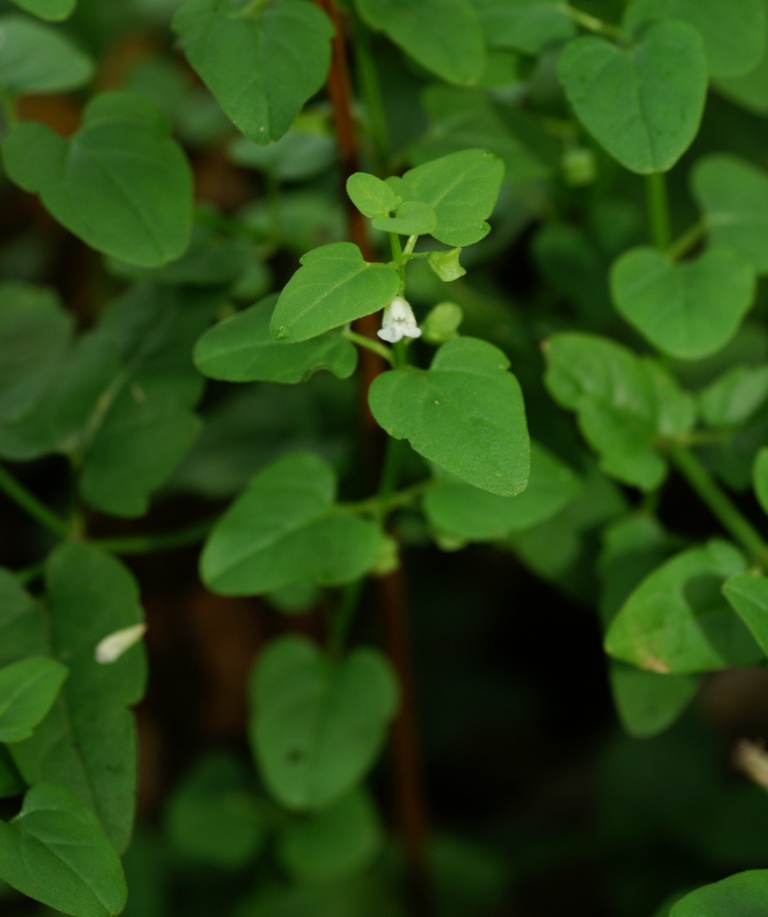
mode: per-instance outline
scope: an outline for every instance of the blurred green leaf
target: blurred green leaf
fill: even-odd
[[[25,791],[26,787],[18,772],[8,751],[5,746],[0,745],[0,799],[21,795]]]
[[[692,26],[679,20],[653,24],[633,47],[625,50],[602,38],[582,37],[568,42],[558,60],[558,73],[570,102],[583,125],[608,152],[624,166],[632,171],[644,174],[669,170],[694,140],[701,120],[707,89],[707,63],[700,35]]]
[[[699,395],[699,403],[702,417],[708,425],[715,427],[724,426],[737,426],[747,421],[768,397],[768,366],[734,366],[707,386]]]
[[[508,370],[509,360],[500,350],[479,339],[463,337],[446,342],[437,352],[428,371],[419,371],[410,367],[381,373],[374,381],[369,391],[369,403],[375,419],[394,438],[408,440],[417,452],[473,486],[501,496],[512,496],[527,487],[530,468],[530,448],[522,396],[517,380]]]
[[[316,646],[302,636],[285,636],[273,642],[259,657],[253,671],[250,684],[252,715],[250,730],[251,743],[263,778],[271,793],[286,807],[295,810],[322,810],[341,798],[360,782],[380,752],[388,723],[394,715],[398,701],[397,681],[389,663],[378,651],[366,648],[355,650],[341,662],[335,662],[324,656]]]
[[[94,69],[92,61],[68,39],[52,28],[25,17],[14,15],[0,16],[0,91],[3,95],[12,97],[24,94],[62,92],[80,87],[90,80]]]
[[[108,917],[119,914],[126,904],[127,890],[120,860],[95,818],[82,802],[62,787],[43,783],[28,790],[20,814],[9,823],[0,821],[0,877],[25,894],[74,917]]]
[[[260,145],[245,137],[236,138],[229,147],[229,156],[232,161],[240,165],[257,169],[270,175],[279,181],[288,182],[304,181],[328,170],[337,157],[336,143],[332,135],[316,130],[302,129],[300,118],[288,132],[275,142],[267,145]]]
[[[747,311],[753,305],[756,289],[755,276],[750,262],[738,252],[722,248],[711,248],[695,259],[678,265],[659,250],[651,248],[637,248],[626,252],[614,265],[611,272],[611,290],[618,311],[660,351],[680,359],[700,359],[718,351],[732,339]]]
[[[751,573],[744,573],[730,578],[724,585],[723,592],[730,605],[736,612],[747,627],[765,655],[768,655],[768,580],[761,576]]]
[[[47,20],[56,21],[65,19],[72,13],[76,6],[77,0],[11,0],[20,8],[39,17]]]
[[[531,55],[537,55],[550,45],[566,40],[575,34],[576,27],[572,19],[556,0],[515,0],[514,4],[506,0],[470,0],[478,14],[488,42],[493,47],[509,48]]]
[[[206,543],[201,558],[201,576],[212,591],[226,595],[247,595],[264,593],[301,581],[311,580],[323,585],[337,585],[355,580],[371,569],[376,562],[381,536],[377,526],[352,514],[334,511],[333,503],[336,484],[334,471],[323,459],[308,453],[294,453],[283,458],[257,474],[248,487],[217,522]]]
[[[317,371],[327,370],[343,380],[354,372],[357,362],[357,348],[335,330],[296,344],[277,343],[270,331],[270,321],[277,296],[273,295],[247,309],[228,318],[206,331],[195,346],[194,359],[199,371],[208,377],[234,382],[265,381],[288,383],[298,383],[304,381]]]
[[[235,0],[187,0],[174,16],[173,27],[179,35],[187,58],[209,88],[227,115],[246,136],[261,144],[277,140],[286,133],[308,99],[323,86],[330,63],[330,40],[333,34],[333,27],[327,15],[315,5],[301,0],[283,0],[268,4],[244,4]]]
[[[32,733],[33,728],[45,717],[54,701],[68,673],[67,667],[50,658],[34,656],[0,667],[0,742],[11,743],[28,738]]]
[[[730,876],[718,882],[704,886],[686,895],[672,906],[669,917],[702,917],[702,915],[731,914],[741,917],[766,917],[768,913],[768,869],[755,869]]]

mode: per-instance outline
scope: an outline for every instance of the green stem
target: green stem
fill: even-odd
[[[656,172],[646,175],[646,199],[651,238],[654,245],[661,251],[665,251],[670,247],[671,234],[668,203],[664,173]]]
[[[203,540],[214,524],[214,520],[210,520],[173,532],[156,535],[144,535],[119,538],[90,539],[90,543],[116,554],[137,554],[180,547]]]
[[[66,522],[47,507],[22,485],[8,472],[0,465],[0,489],[12,500],[52,533],[63,538],[70,534],[70,529]]]
[[[327,648],[328,655],[332,658],[337,659],[342,655],[351,626],[366,579],[363,577],[345,586],[342,593],[341,600],[330,621]]]
[[[585,29],[612,39],[623,42],[627,42],[627,36],[622,29],[572,6],[567,3],[557,3],[556,9],[568,16],[576,23]]]
[[[392,261],[400,276],[401,284],[401,293],[405,285],[405,262],[401,242],[399,236],[395,233],[389,233],[390,243],[392,254]]]
[[[364,335],[362,335],[350,329],[343,331],[343,336],[353,343],[365,348],[377,354],[387,361],[390,365],[394,365],[394,358],[390,348]]]
[[[376,174],[383,176],[388,175],[390,142],[379,78],[371,53],[369,31],[357,16],[353,16],[354,24],[354,43],[355,57],[361,90],[368,118],[368,135],[371,142]]]
[[[668,248],[667,253],[672,260],[677,261],[689,252],[703,237],[707,231],[706,223],[701,219],[691,227],[674,241]]]
[[[671,441],[667,445],[668,455],[675,466],[686,479],[692,488],[731,535],[748,553],[753,561],[761,567],[768,565],[768,544],[717,484],[704,466],[692,452],[679,442]]]

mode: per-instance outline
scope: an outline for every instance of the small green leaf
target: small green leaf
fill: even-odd
[[[725,601],[721,593],[723,581],[746,570],[744,557],[731,544],[721,541],[710,541],[707,545],[686,550],[667,561],[643,580],[630,596],[613,621],[606,634],[605,647],[609,654],[645,670],[665,674],[696,673],[754,664],[763,659],[763,654],[749,632]]]
[[[687,674],[674,675],[645,671],[614,660],[610,660],[609,677],[613,698],[622,727],[630,735],[637,738],[647,738],[658,734],[673,724],[688,706],[698,691],[702,676]]]
[[[601,468],[618,479],[646,490],[656,489],[666,475],[666,463],[656,447],[657,440],[690,432],[695,416],[694,402],[659,365],[650,360],[639,358],[623,346],[597,336],[578,333],[563,333],[555,336],[545,343],[544,352],[547,363],[545,384],[553,398],[563,406],[577,412],[579,425],[586,440],[601,456]]]
[[[392,191],[385,181],[373,175],[366,173],[358,172],[351,175],[346,182],[346,189],[348,195],[358,210],[365,216],[371,218],[379,216],[386,216],[398,207],[403,200]]]
[[[768,365],[754,366],[734,366],[707,386],[699,395],[699,403],[702,417],[709,426],[716,427],[738,426],[749,420],[757,409],[768,399]]]
[[[503,164],[494,154],[478,149],[470,149],[448,154],[411,169],[401,177],[392,177],[386,180],[392,190],[405,201],[421,201],[434,209],[438,225],[430,232],[436,239],[450,246],[466,246],[478,242],[488,234],[490,227],[485,220],[493,211],[504,174]]]
[[[438,478],[433,486],[428,490],[424,500],[424,509],[430,524],[440,532],[473,541],[499,539],[512,532],[519,532],[539,524],[554,516],[578,495],[581,489],[580,481],[569,468],[536,443],[531,443],[531,471],[529,484],[523,492],[513,497],[502,497],[449,478]]]
[[[697,29],[702,36],[711,74],[716,77],[731,77],[745,74],[758,64],[765,50],[766,14],[765,4],[760,0],[742,0],[736,5],[730,0],[634,0],[627,8],[624,18],[624,28],[631,32],[636,32],[649,22],[672,19],[688,22]]]
[[[700,359],[718,351],[733,338],[754,300],[756,284],[754,271],[749,261],[736,251],[720,248],[710,248],[693,261],[677,264],[655,248],[637,248],[625,253],[614,265],[611,272],[611,290],[618,312],[662,352],[680,359]]]
[[[18,7],[43,19],[53,21],[63,20],[70,16],[75,8],[77,0],[12,0]]]
[[[576,33],[576,27],[574,21],[556,0],[515,0],[514,4],[506,0],[470,0],[478,14],[488,42],[493,47],[509,48],[530,55],[537,55],[550,45],[569,39]]]
[[[277,296],[273,295],[240,313],[228,318],[206,331],[195,346],[194,359],[199,371],[211,378],[234,382],[266,381],[286,383],[300,383],[318,371],[327,370],[343,380],[353,373],[357,363],[357,349],[339,333],[331,331],[307,341],[294,344],[277,343],[270,331],[270,319]]]
[[[21,812],[10,823],[0,822],[0,878],[24,894],[73,917],[111,917],[123,911],[127,897],[127,889],[120,859],[94,817],[81,801],[60,786],[41,784],[34,787],[26,794]]]
[[[755,493],[760,504],[764,512],[768,515],[768,447],[762,447],[756,454],[753,467],[753,480]]]
[[[321,810],[334,803],[354,788],[365,775],[380,752],[388,723],[394,715],[398,701],[398,689],[395,675],[385,658],[376,650],[365,648],[356,650],[339,663],[330,661],[305,637],[287,636],[274,641],[257,660],[250,682],[250,695],[253,711],[250,728],[251,743],[263,778],[269,790],[281,804],[292,810]]]
[[[339,880],[360,872],[370,864],[382,844],[382,832],[376,811],[366,793],[356,790],[316,814],[307,815],[301,820],[288,823],[278,837],[277,852],[281,863],[297,882],[315,883]]]
[[[579,37],[567,44],[558,61],[558,73],[568,98],[582,124],[609,153],[628,169],[640,173],[668,171],[695,138],[703,111],[708,79],[706,59],[700,34],[685,22],[671,21],[652,25],[633,48],[623,50],[602,37]]]
[[[0,668],[0,742],[17,742],[30,736],[34,727],[46,716],[68,674],[68,668],[53,659],[42,657],[29,657]]]
[[[450,83],[466,85],[476,84],[482,75],[485,65],[485,46],[483,34],[477,15],[468,0],[421,0],[417,3],[407,0],[354,0],[359,14],[371,27],[382,31],[396,44],[426,69]]]
[[[722,915],[732,915],[740,917],[768,917],[768,869],[756,869],[735,874],[717,882],[699,888],[687,894],[675,903],[669,913],[669,917],[712,917]]]
[[[735,249],[750,259],[759,274],[768,273],[768,174],[746,162],[728,155],[712,155],[699,160],[693,169],[691,183],[693,193],[704,212],[710,243],[714,246],[722,246]]]
[[[435,212],[429,205],[419,201],[405,201],[398,206],[394,216],[376,216],[372,222],[373,227],[382,231],[406,235],[419,235],[431,233],[437,227],[437,220]]]
[[[279,340],[287,342],[299,342],[316,336],[384,308],[397,293],[400,286],[400,278],[396,269],[388,264],[366,262],[357,246],[347,241],[322,246],[307,253],[300,259],[302,267],[295,273],[281,293],[271,320],[272,333]]]
[[[765,654],[768,655],[768,581],[764,577],[749,573],[730,578],[724,585],[723,592],[729,603],[743,621]],[[768,450],[762,450],[763,454],[768,455]]]
[[[352,514],[333,512],[335,476],[331,467],[322,459],[309,453],[296,453],[283,458],[257,474],[246,491],[235,501],[219,520],[208,538],[201,557],[201,573],[204,581],[215,592],[227,595],[261,594],[301,581],[311,580],[323,585],[337,585],[357,579],[372,568],[376,561],[382,534],[375,525]]]
[[[169,841],[175,853],[188,860],[203,864],[211,864],[225,870],[235,870],[247,866],[261,850],[267,838],[267,826],[251,794],[248,768],[237,758],[222,754],[211,754],[199,762],[176,789],[168,805],[166,827]]]
[[[122,851],[129,840],[133,820],[136,786],[136,740],[134,720],[127,707],[142,698],[145,679],[145,660],[141,646],[133,646],[111,665],[98,664],[94,656],[96,647],[106,635],[140,622],[142,614],[138,601],[138,588],[132,576],[118,560],[83,542],[68,541],[57,547],[47,560],[45,611],[28,597],[11,594],[0,606],[0,645],[8,662],[29,655],[43,655],[66,661],[70,671],[57,700],[29,738],[9,746],[15,763],[27,784],[54,783],[71,791],[95,814],[118,851]]]
[[[0,93],[10,97],[31,93],[63,92],[83,85],[89,81],[93,73],[93,62],[71,42],[52,28],[22,16],[7,15],[0,17]]]
[[[40,123],[28,122],[15,126],[2,144],[3,162],[9,178],[27,191],[39,193],[44,205],[60,223],[95,249],[139,265],[157,266],[180,255],[188,244],[192,214],[192,175],[180,146],[170,138],[168,124],[154,105],[142,96],[128,93],[100,93],[88,103],[80,130],[67,141]]]
[[[248,137],[261,144],[277,140],[287,132],[307,100],[323,86],[331,60],[330,41],[335,30],[327,15],[315,5],[301,0],[282,0],[272,3],[245,6],[237,0],[187,0],[178,11],[173,21],[173,28],[180,36],[185,54],[232,122]]]
[[[428,263],[433,272],[444,282],[451,282],[465,275],[466,271],[459,262],[461,250],[460,246],[446,251],[433,251],[428,254]]]
[[[503,496],[512,496],[527,487],[530,466],[530,450],[522,395],[516,378],[508,371],[509,361],[501,351],[486,342],[472,338],[458,338],[443,345],[436,354],[428,371],[400,369],[383,373],[374,380],[369,392],[370,407],[378,423],[395,439],[408,439],[415,451],[476,487]]]

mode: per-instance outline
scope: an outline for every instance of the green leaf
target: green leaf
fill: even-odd
[[[31,93],[63,92],[83,85],[89,81],[93,73],[93,62],[70,41],[53,29],[28,18],[16,15],[0,16],[0,93],[10,97]]]
[[[356,172],[347,179],[346,186],[347,193],[357,209],[365,216],[371,218],[379,216],[386,216],[398,206],[402,201],[382,179],[368,173]]]
[[[516,378],[508,371],[509,361],[501,351],[486,342],[472,338],[459,338],[447,342],[437,352],[428,371],[420,371],[410,368],[384,372],[375,379],[369,391],[369,403],[375,419],[395,439],[408,439],[415,451],[473,486],[501,496],[511,496],[523,490],[529,481],[530,449],[522,395]]]
[[[550,45],[569,39],[576,33],[576,27],[574,21],[556,0],[515,0],[514,4],[506,0],[470,0],[478,14],[487,39],[491,47],[509,48],[530,55],[537,55]]]
[[[378,756],[384,741],[387,726],[398,705],[398,690],[395,675],[384,657],[372,648],[357,649],[341,662],[333,662],[305,637],[287,636],[275,641],[259,656],[249,684],[252,709],[250,737],[261,774],[269,790],[282,805],[294,810],[321,810],[339,800],[359,783]]]
[[[581,487],[579,479],[569,468],[536,443],[531,442],[531,469],[529,485],[522,493],[511,497],[502,497],[449,478],[438,478],[424,497],[424,509],[430,524],[440,532],[473,541],[499,539],[512,532],[518,532],[539,524],[556,515],[579,494]]]
[[[249,769],[238,759],[232,756],[219,753],[209,755],[198,763],[177,788],[168,805],[166,820],[167,837],[174,851],[185,859],[202,864],[211,864],[226,870],[235,870],[247,866],[259,853],[267,839],[267,826],[250,793]]]
[[[745,571],[746,565],[743,556],[729,543],[713,540],[706,545],[685,550],[666,562],[642,581],[630,596],[609,627],[605,642],[606,651],[611,655],[648,671],[666,674],[696,673],[758,663],[763,655],[753,638],[722,597],[722,581]]]
[[[60,786],[42,784],[34,787],[26,794],[21,812],[10,823],[0,822],[0,877],[22,893],[73,917],[110,917],[123,911],[127,897],[127,890],[120,860],[112,845],[91,813],[76,797]]]
[[[17,420],[37,405],[59,369],[71,339],[74,321],[63,308],[54,292],[46,288],[15,282],[0,284],[0,311],[2,315],[0,326],[0,423]]]
[[[446,251],[433,251],[428,254],[428,263],[433,272],[444,282],[451,282],[465,275],[466,271],[460,263],[460,258],[461,248],[457,247]]]
[[[693,169],[691,183],[693,193],[704,212],[710,243],[714,246],[723,246],[735,249],[750,259],[759,274],[768,273],[768,175],[751,164],[728,155],[712,155],[699,160]]]
[[[662,352],[680,359],[700,359],[718,351],[734,337],[744,316],[754,301],[756,281],[751,263],[736,251],[720,248],[710,248],[694,260],[680,264],[673,262],[668,256],[654,248],[637,248],[625,253],[614,265],[611,272],[611,290],[617,308],[621,315]]]
[[[704,389],[699,395],[699,403],[702,417],[708,425],[715,427],[737,426],[745,423],[768,398],[768,365],[754,367],[746,366],[734,366]]]
[[[277,296],[273,295],[240,313],[228,318],[206,331],[195,346],[194,359],[199,371],[211,378],[234,382],[265,381],[288,383],[298,383],[304,381],[320,370],[327,370],[343,380],[353,373],[357,363],[357,349],[337,332],[332,331],[311,340],[294,344],[277,343],[270,331],[270,319]]]
[[[384,308],[397,293],[400,286],[400,278],[396,269],[388,264],[366,262],[357,246],[348,242],[337,242],[314,249],[300,259],[302,267],[295,273],[281,293],[271,320],[272,333],[277,339],[287,343],[303,341]]]
[[[733,103],[740,106],[750,112],[762,116],[768,115],[768,53],[763,53],[759,62],[746,73],[740,76],[716,79],[714,83],[714,87],[718,93]],[[764,47],[768,50],[768,16],[766,16],[763,40]]]
[[[18,7],[43,19],[53,21],[57,21],[65,19],[72,13],[75,8],[77,0],[12,0]]]
[[[554,399],[563,406],[576,411],[580,429],[586,440],[601,456],[601,468],[607,473],[626,483],[648,490],[657,488],[666,475],[666,463],[656,447],[656,441],[690,432],[696,414],[692,398],[680,390],[674,380],[654,361],[639,358],[626,348],[597,336],[578,333],[563,333],[555,336],[545,343],[544,352],[547,363],[545,385]]]
[[[71,541],[56,548],[46,562],[46,598],[42,607],[22,593],[12,593],[10,604],[0,606],[0,640],[9,661],[32,654],[64,660],[71,671],[56,702],[29,738],[9,746],[14,762],[28,785],[51,782],[74,793],[97,817],[116,848],[123,851],[130,837],[136,793],[136,738],[133,718],[127,707],[138,702],[144,691],[145,663],[142,647],[135,645],[112,664],[99,664],[94,657],[95,648],[105,636],[142,621],[137,585],[128,570],[114,558],[85,543]]]
[[[477,148],[452,153],[411,169],[401,177],[392,177],[386,180],[392,190],[405,201],[420,201],[434,209],[438,224],[431,234],[438,240],[453,247],[470,245],[479,241],[491,231],[486,219],[493,211],[504,174],[503,163],[493,154]]]
[[[173,27],[180,36],[185,54],[232,122],[247,136],[261,144],[277,140],[286,133],[307,101],[323,86],[331,60],[330,41],[334,33],[333,25],[326,14],[316,6],[303,0],[286,0],[265,4],[244,4],[238,0],[187,0],[174,16]]]
[[[749,573],[730,578],[723,587],[723,593],[731,606],[735,610],[765,654],[768,655],[768,581],[764,577]],[[762,450],[763,454],[768,454],[766,450]]]
[[[237,137],[229,147],[229,158],[235,163],[253,169],[257,169],[282,182],[293,182],[302,181],[325,172],[332,166],[338,155],[335,137],[309,122],[310,114],[299,118],[292,128],[277,141],[266,145],[260,145],[245,137]]]
[[[0,799],[4,799],[21,795],[25,792],[26,787],[18,772],[8,751],[5,746],[0,745]]]
[[[427,204],[417,201],[406,201],[398,206],[394,216],[376,216],[372,222],[373,227],[382,231],[406,235],[419,235],[432,233],[437,225],[437,219],[434,210]]]
[[[54,701],[68,673],[67,667],[52,659],[43,657],[30,657],[0,668],[0,742],[17,742],[30,736],[34,727],[45,717]]]
[[[740,917],[768,917],[768,869],[756,869],[735,874],[717,882],[699,888],[687,894],[672,906],[669,917],[705,917],[728,914]]]
[[[406,0],[355,0],[356,7],[361,16],[371,27],[382,31],[397,45],[426,69],[450,83],[470,85],[478,82],[485,68],[485,45],[482,29],[472,5],[464,0],[420,0],[419,4]]]
[[[764,512],[768,515],[768,447],[762,447],[757,453],[754,460],[753,471],[753,481],[755,494]]]
[[[380,849],[383,838],[376,811],[369,797],[362,790],[355,790],[316,814],[310,814],[298,821],[289,822],[277,838],[277,854],[282,864],[297,882],[316,883],[343,879],[365,869]]]
[[[169,126],[159,111],[146,98],[128,93],[102,93],[93,98],[85,108],[83,125],[68,141],[36,121],[16,125],[2,144],[3,162],[9,178],[27,191],[39,193],[44,205],[60,223],[95,249],[139,265],[156,266],[180,255],[188,244],[192,214],[192,175],[181,147],[169,137]]]
[[[674,675],[645,671],[614,660],[610,660],[609,677],[613,698],[622,727],[630,735],[637,738],[647,738],[658,734],[673,724],[688,706],[697,693],[701,682],[701,676],[688,674]]]
[[[201,572],[204,582],[215,592],[226,595],[262,594],[301,581],[309,580],[328,586],[350,582],[364,575],[376,562],[381,536],[376,525],[348,513],[334,512],[335,474],[323,459],[308,453],[295,453],[279,460],[255,476],[247,489],[221,517],[208,538],[201,557]]]
[[[765,50],[766,12],[763,0],[743,0],[736,5],[730,0],[634,0],[627,8],[624,18],[624,28],[633,33],[637,32],[648,22],[672,19],[688,22],[698,30],[702,37],[711,75],[717,77],[731,77],[745,74],[758,64]]]
[[[624,50],[601,37],[579,37],[567,44],[558,61],[558,73],[568,98],[582,124],[609,153],[628,169],[640,173],[666,171],[672,167],[694,139],[702,116],[707,88],[707,65],[700,34],[685,22],[671,21],[651,25],[634,47]]]

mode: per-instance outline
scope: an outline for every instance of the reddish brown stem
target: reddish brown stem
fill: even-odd
[[[408,910],[412,917],[430,917],[432,911],[427,869],[428,820],[421,779],[421,764],[404,581],[401,571],[379,579],[379,597],[387,652],[400,678],[402,695],[401,707],[393,726],[391,746],[396,814],[405,852]],[[328,82],[328,90],[332,103],[341,163],[342,192],[346,205],[350,240],[358,245],[365,259],[373,262],[374,256],[364,219],[346,195],[346,179],[359,169],[359,146],[352,111],[352,100],[343,29],[335,0],[315,0],[316,4],[326,12],[334,23],[333,56]],[[364,423],[365,449],[368,465],[378,479],[383,451],[382,432],[370,413],[367,401],[368,388],[378,374],[385,369],[384,361],[375,353],[363,348],[360,353],[360,368],[362,387],[361,415]],[[373,338],[378,328],[378,316],[371,315],[355,322],[355,331]]]

